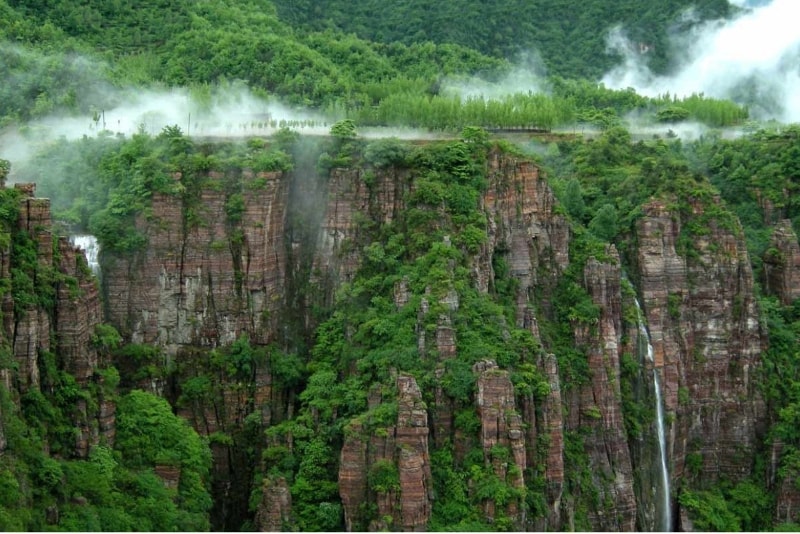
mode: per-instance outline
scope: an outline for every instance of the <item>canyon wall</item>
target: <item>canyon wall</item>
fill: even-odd
[[[495,150],[489,153],[486,189],[479,199],[488,237],[468,259],[474,286],[484,294],[494,291],[496,256],[502,256],[516,285],[513,297],[515,327],[527,330],[541,346],[541,353],[527,356],[543,387],[534,394],[515,390],[510,372],[488,358],[472,366],[475,388],[471,406],[449,396],[439,385],[400,373],[394,381],[399,411],[395,422],[376,431],[352,422],[337,453],[339,489],[346,528],[424,530],[436,501],[429,461],[431,451],[447,444],[458,462],[475,447],[483,451],[483,474],[513,490],[500,506],[490,497],[482,501],[481,514],[486,521],[508,521],[513,529],[567,529],[632,530],[652,527],[642,508],[654,507],[649,477],[635,478],[655,444],[655,428],[645,425],[640,436],[626,435],[621,390],[623,355],[635,350],[638,327],[626,312],[635,304],[623,291],[623,263],[640,299],[664,383],[673,507],[684,477],[701,486],[722,479],[739,480],[752,473],[754,453],[763,431],[764,408],[753,382],[763,345],[754,299],[752,274],[739,228],[708,222],[711,234],[690,237],[693,253],[678,248],[682,215],[657,200],[645,206],[626,263],[612,246],[571,274],[598,314],[592,321],[569,324],[577,347],[584,352],[589,381],[565,381],[559,353],[550,354],[540,326],[554,322],[559,286],[572,263],[573,231],[539,169],[528,161]],[[244,207],[237,221],[225,209],[231,195],[213,181],[231,178],[210,175],[197,204],[189,208],[176,196],[154,194],[149,217],[139,217],[136,226],[147,238],[146,247],[128,256],[105,254],[102,264],[108,317],[133,342],[160,346],[165,362],[177,364],[178,374],[157,387],[177,402],[194,365],[209,365],[209,351],[232,343],[245,333],[256,346],[285,342],[285,316],[296,316],[295,324],[309,335],[315,325],[313,304],[331,303],[336,289],[359,271],[362,249],[372,238],[363,221],[379,226],[396,220],[416,182],[413,169],[375,169],[368,184],[364,169],[334,169],[323,179],[303,175],[303,171],[257,175],[242,171]],[[214,443],[217,500],[239,500],[250,493],[256,463],[237,452],[237,434],[252,413],[264,428],[292,418],[297,405],[292,392],[275,386],[269,365],[260,365],[246,378],[220,376],[212,399],[183,400],[180,409],[205,436],[219,431],[233,435],[233,443]],[[435,303],[423,298],[418,310],[419,354],[436,354],[439,377],[458,352],[459,340],[454,328],[460,296],[453,291]],[[255,519],[263,529],[286,524],[291,504],[285,480],[265,478]],[[376,464],[399,476],[396,484],[370,486],[370,468]],[[478,430],[470,435],[454,423],[456,412],[476,415]],[[400,308],[410,301],[408,283],[395,284],[395,304]],[[532,514],[524,491],[541,493],[542,509]],[[641,403],[652,408],[652,383],[647,383]],[[698,456],[700,468],[688,472],[686,455]],[[425,315],[433,304],[446,311],[431,319]],[[311,213],[302,203],[310,198],[320,199]],[[243,504],[231,517],[249,516]],[[370,396],[371,407],[383,402],[380,396]]]
[[[737,482],[752,473],[748,460],[755,454],[765,429],[765,407],[757,388],[756,377],[765,345],[759,323],[750,264],[739,226],[726,227],[714,219],[707,221],[708,233],[692,237],[690,251],[679,254],[676,243],[685,229],[664,202],[654,201],[644,206],[645,215],[637,225],[637,262],[643,311],[646,317],[654,352],[654,365],[661,369],[664,380],[664,398],[666,410],[674,416],[668,439],[673,480],[696,476],[708,485],[722,477]],[[703,217],[706,207],[694,205],[692,217]],[[686,457],[694,454],[693,472],[686,466]]]
[[[0,379],[18,407],[22,398],[40,392],[54,393],[60,386],[55,375],[59,371],[65,371],[74,377],[77,389],[89,392],[92,385],[102,386],[104,378],[99,371],[108,365],[108,355],[94,341],[95,329],[102,321],[99,287],[87,264],[83,251],[73,246],[67,237],[57,235],[51,219],[49,199],[35,198],[35,184],[15,184],[20,203],[17,223],[0,254],[0,278],[9,283],[2,290],[2,328],[0,338],[4,359],[0,374]],[[97,387],[98,393],[78,398],[72,412],[73,423],[76,427],[74,449],[63,453],[81,458],[87,458],[91,446],[101,443],[113,445],[115,433],[115,406],[103,392],[104,387]],[[11,272],[16,271],[13,288]]]

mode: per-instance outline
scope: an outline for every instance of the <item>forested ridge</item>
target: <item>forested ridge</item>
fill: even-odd
[[[796,356],[800,325],[797,235],[800,231],[800,132],[798,126],[752,120],[746,105],[702,95],[647,97],[596,82],[619,59],[605,51],[607,30],[620,23],[657,73],[672,68],[669,29],[731,14],[737,9],[724,0],[658,2],[541,0],[525,2],[160,1],[0,1],[0,142],[27,147],[19,161],[0,160],[0,286],[4,324],[0,337],[0,524],[2,530],[404,530],[573,530],[658,529],[653,368],[664,374],[670,454],[672,528],[728,531],[797,530],[800,520],[790,504],[800,498],[800,368]],[[176,89],[191,105],[186,122],[123,133],[105,115],[139,93],[164,97]],[[95,235],[100,246],[100,281],[56,239],[62,233]],[[522,56],[533,49],[540,56],[525,66],[538,72],[502,95],[466,95],[463,88],[477,81],[510,85]],[[240,117],[234,111],[241,94],[315,118]],[[648,278],[648,239],[676,252],[663,288]],[[48,140],[52,116],[78,118],[92,133]],[[83,339],[65,324],[79,306],[103,311]],[[36,197],[48,197],[54,223],[35,219],[41,206],[10,182],[37,183]],[[192,136],[195,120],[226,122],[230,135]],[[71,338],[82,339],[88,363],[75,364]],[[674,338],[673,353],[646,358],[651,333],[658,353]],[[222,117],[213,108],[231,93],[234,104]],[[688,140],[675,133],[689,124],[703,133]],[[719,429],[720,417],[737,417],[736,429]],[[414,128],[411,141],[392,137],[400,128]],[[718,290],[718,309],[701,299]],[[713,288],[713,281],[732,279],[738,286]],[[749,433],[732,445],[728,431]]]
[[[508,58],[536,49],[548,74],[570,77],[597,78],[614,64],[616,59],[606,51],[605,37],[608,29],[616,25],[623,25],[634,40],[654,48],[652,64],[658,72],[669,67],[670,52],[667,37],[668,30],[679,24],[677,15],[691,6],[701,19],[728,16],[731,6],[724,0],[706,0],[698,2],[675,0],[643,5],[634,1],[609,2],[561,0],[512,1],[504,3],[463,1],[433,4],[418,0],[405,2],[364,2],[354,3],[338,0],[319,2],[304,1],[300,2],[276,0],[278,16],[296,27],[315,30],[335,27],[375,42],[412,44],[416,42],[453,43],[471,48],[493,57]]]

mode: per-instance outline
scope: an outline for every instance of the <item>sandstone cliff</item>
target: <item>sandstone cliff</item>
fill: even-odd
[[[29,391],[54,392],[59,386],[53,373],[62,370],[74,377],[78,387],[88,392],[90,385],[102,385],[103,377],[96,372],[109,363],[94,342],[95,328],[102,320],[98,285],[88,267],[83,251],[72,246],[67,237],[54,235],[49,199],[35,198],[34,184],[15,184],[21,195],[17,226],[7,248],[0,252],[0,277],[10,282],[15,276],[11,291],[4,291],[2,297],[2,330],[0,334],[0,345],[9,346],[14,365],[4,365],[0,372],[0,378],[16,402]],[[71,415],[76,429],[74,449],[65,453],[86,458],[91,446],[100,443],[113,445],[115,430],[115,407],[101,386],[91,405],[85,397],[78,400]]]
[[[471,462],[466,498],[480,503],[479,519],[521,529],[568,529],[632,530],[650,527],[640,509],[654,506],[648,479],[635,480],[634,471],[647,463],[636,450],[653,447],[652,429],[644,429],[647,439],[630,437],[624,432],[620,361],[624,352],[632,350],[638,327],[626,314],[621,285],[623,259],[640,297],[654,350],[654,364],[664,376],[664,399],[669,416],[668,459],[673,483],[685,478],[699,485],[724,478],[737,481],[753,472],[751,458],[762,432],[760,419],[764,411],[753,382],[762,348],[750,268],[739,230],[709,220],[710,234],[686,236],[692,250],[679,247],[683,217],[663,202],[651,201],[638,221],[631,256],[621,259],[613,247],[581,264],[575,283],[598,311],[596,322],[569,324],[570,332],[585,361],[590,380],[581,384],[565,381],[559,353],[551,354],[541,326],[554,322],[557,288],[571,265],[574,233],[538,168],[529,162],[494,149],[489,153],[486,171],[488,186],[478,200],[488,238],[467,256],[471,283],[482,294],[496,294],[501,276],[513,279],[513,319],[497,328],[510,338],[514,327],[527,331],[539,346],[519,355],[541,387],[523,391],[515,372],[486,357],[470,356],[472,390],[468,401],[450,394],[442,381],[459,357],[460,299],[452,264],[445,264],[442,287],[414,289],[406,277],[393,282],[394,308],[413,307],[417,355],[432,371],[425,377],[395,374],[396,400],[371,391],[367,410],[396,401],[398,414],[392,424],[375,426],[366,415],[348,420],[342,444],[336,446],[339,492],[346,529],[424,530],[437,504],[430,451],[451,447],[456,470]],[[258,346],[287,343],[287,319],[308,336],[315,325],[313,306],[333,303],[335,288],[354,279],[362,263],[363,247],[402,213],[417,178],[409,169],[375,169],[368,185],[364,169],[336,169],[324,180],[302,174],[308,169],[283,174],[208,176],[197,204],[188,207],[178,196],[154,194],[151,216],[137,219],[137,227],[147,238],[147,246],[129,257],[107,255],[103,261],[107,314],[132,342],[156,344],[179,371],[164,394],[178,399],[183,383],[211,365],[211,350],[229,345],[245,333]],[[182,398],[181,411],[206,436],[221,432],[234,441],[214,443],[216,499],[236,509],[226,527],[247,516],[246,503],[257,462],[238,452],[247,418],[256,414],[261,430],[291,418],[303,407],[292,389],[277,387],[269,364],[257,364],[248,376],[217,375],[209,397]],[[265,477],[256,519],[260,527],[272,529],[292,520],[287,482]],[[215,182],[234,179],[246,192],[240,219],[233,221],[226,209],[231,193]],[[510,490],[500,500],[482,493],[492,482]],[[701,455],[700,472],[687,472],[686,456]],[[352,361],[339,379],[359,373],[357,363]],[[431,232],[446,226],[444,215],[431,224]],[[697,203],[691,216],[702,217],[704,207]],[[321,202],[309,213],[309,197]],[[496,273],[503,261],[509,272]]]
[[[789,305],[800,296],[800,247],[797,236],[792,228],[791,221],[784,219],[777,223],[773,231],[770,242],[770,246],[764,258],[764,288],[768,293],[776,295],[784,305]]]
[[[277,173],[258,175],[243,170],[240,184],[245,190],[240,220],[233,222],[225,208],[230,195],[220,187],[224,176],[210,173],[197,201],[189,207],[178,195],[153,194],[152,216],[138,218],[136,225],[147,240],[147,248],[134,256],[120,256],[104,266],[104,287],[107,316],[134,343],[152,344],[162,347],[168,359],[174,357],[181,346],[213,346],[231,344],[242,331],[249,332],[257,342],[266,342],[271,331],[269,319],[279,312],[283,296],[281,287],[285,270],[284,227],[287,189],[285,180]]]
[[[381,428],[380,432],[367,435],[360,423],[353,423],[341,452],[339,476],[340,492],[344,509],[346,526],[349,532],[357,527],[378,530],[424,531],[430,516],[431,501],[433,494],[428,443],[429,435],[428,418],[418,385],[413,377],[401,374],[396,380],[397,394],[397,418],[395,424]],[[364,517],[364,503],[375,502],[377,509],[377,518]],[[373,404],[380,403],[382,399],[374,398]]]
[[[584,438],[591,462],[594,485],[598,490],[597,498],[600,502],[613,503],[590,511],[590,523],[606,530],[635,531],[637,506],[634,494],[632,464],[623,422],[620,387],[620,361],[623,333],[620,282],[621,278],[619,257],[613,245],[608,252],[609,263],[602,263],[591,257],[584,269],[584,283],[592,300],[600,309],[599,321],[591,326],[576,326],[576,342],[587,347],[588,365],[592,376],[591,383],[573,391],[569,403],[568,427],[573,430],[581,428],[589,434]]]
[[[654,201],[644,206],[645,216],[638,222],[636,260],[643,306],[653,346],[655,366],[662,370],[666,410],[675,418],[668,430],[668,446],[672,481],[694,478],[707,484],[720,479],[740,480],[751,473],[752,463],[746,459],[754,456],[764,432],[764,405],[760,398],[755,379],[764,347],[757,314],[750,263],[738,224],[730,226],[712,217],[706,217],[709,233],[691,236],[691,249],[679,255],[677,242],[680,236],[686,236],[688,218],[704,218],[707,207],[694,204],[690,215],[682,220],[662,202]],[[687,455],[698,455],[699,464],[692,473],[686,462]]]

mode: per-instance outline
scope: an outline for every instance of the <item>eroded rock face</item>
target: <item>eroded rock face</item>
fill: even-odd
[[[430,514],[431,500],[433,496],[433,485],[428,447],[428,438],[429,432],[427,411],[415,378],[408,375],[401,375],[397,377],[398,399],[398,416],[396,432],[396,445],[400,451],[398,465],[400,474],[401,510],[401,520],[399,524],[407,531],[425,530]]]
[[[3,322],[0,337],[12,347],[17,370],[3,369],[0,373],[0,378],[15,399],[32,389],[51,392],[53,376],[43,382],[42,358],[52,358],[58,367],[73,375],[79,388],[87,388],[93,380],[100,385],[96,405],[91,405],[84,400],[78,402],[73,413],[76,436],[74,455],[86,458],[91,447],[100,443],[113,445],[115,433],[115,405],[102,394],[102,378],[95,371],[108,364],[92,342],[96,327],[101,321],[101,307],[97,282],[89,270],[83,251],[72,246],[66,237],[54,238],[49,199],[35,198],[35,186],[31,184],[15,184],[22,195],[17,227],[31,240],[36,255],[37,269],[45,273],[52,270],[61,274],[65,281],[47,280],[35,280],[34,290],[41,293],[52,291],[52,299],[47,307],[42,301],[29,303],[25,309],[15,308],[11,292],[6,292],[2,299]],[[1,250],[0,255],[0,277],[10,279],[12,269],[26,269],[30,267],[13,265],[10,250]],[[25,273],[33,279],[36,273]],[[58,254],[54,256],[54,241]]]
[[[614,247],[607,248],[608,263],[602,263],[593,258],[589,259],[584,269],[584,283],[591,298],[600,311],[597,324],[576,326],[576,342],[586,347],[591,382],[570,395],[568,427],[573,430],[582,429],[590,434],[584,437],[584,444],[588,454],[599,502],[605,504],[589,512],[589,520],[594,528],[608,531],[613,530],[634,531],[636,526],[637,505],[634,494],[631,456],[625,433],[622,413],[620,383],[620,359],[622,344],[622,313],[620,283],[621,279],[619,257]]]
[[[522,472],[543,473],[547,510],[543,517],[527,518],[518,502],[502,512],[520,527],[559,531],[574,526],[575,496],[566,494],[565,433],[588,432],[582,441],[600,490],[600,505],[589,511],[588,522],[596,530],[635,530],[637,513],[630,448],[624,432],[620,394],[620,356],[626,348],[620,284],[620,261],[615,250],[609,249],[604,260],[589,259],[583,273],[583,285],[601,312],[596,326],[574,325],[576,340],[584,347],[592,382],[562,391],[557,355],[539,355],[536,366],[550,387],[545,398],[517,397],[507,371],[485,364],[476,367],[477,391],[469,403],[459,403],[437,382],[425,396],[434,406],[425,406],[417,382],[409,375],[397,376],[398,421],[377,430],[361,420],[351,421],[340,453],[339,485],[347,529],[423,530],[429,521],[433,496],[428,448],[452,442],[454,459],[460,462],[471,448],[481,446],[493,472],[514,487],[527,483]],[[107,270],[110,314],[136,342],[155,343],[180,362],[248,333],[254,343],[265,344],[279,338],[274,318],[292,306],[291,298],[306,299],[300,308],[331,298],[335,286],[354,277],[366,237],[358,235],[359,216],[382,224],[396,219],[413,181],[397,170],[377,172],[369,188],[360,169],[334,169],[323,191],[315,190],[319,223],[304,235],[286,222],[293,203],[317,186],[290,182],[302,176],[264,175],[265,186],[248,191],[241,223],[242,239],[230,248],[231,228],[225,221],[225,194],[218,187],[203,191],[198,216],[208,223],[199,227],[184,226],[184,209],[174,197],[153,196],[154,219],[137,223],[149,240],[147,249],[132,259],[118,259]],[[683,462],[687,453],[701,453],[704,480],[738,479],[752,472],[747,456],[755,450],[762,407],[752,380],[762,347],[752,288],[752,275],[740,233],[714,225],[708,235],[691,238],[698,253],[690,258],[677,248],[681,219],[662,202],[650,202],[638,224],[630,274],[639,291],[654,350],[654,364],[664,376],[664,400],[672,421],[667,431],[672,480],[688,475]],[[488,240],[470,260],[474,283],[483,292],[491,291],[499,258],[518,283],[514,322],[539,338],[539,322],[553,311],[552,291],[569,265],[570,223],[556,211],[556,198],[534,164],[494,151],[489,156],[488,189],[479,200],[486,216]],[[291,411],[266,372],[257,371],[254,385],[223,392],[216,401],[182,408],[203,435],[240,423],[251,410],[260,409],[264,426]],[[459,304],[456,291],[444,295],[421,295],[416,335],[420,358],[436,357],[434,377],[443,377],[445,362],[458,356],[454,316]],[[474,408],[480,413],[481,435],[469,436],[454,425],[455,411]],[[258,512],[271,529],[289,504],[266,495]],[[397,476],[396,483],[371,487],[371,468],[376,465]],[[400,280],[391,296],[399,309],[413,300],[408,282]],[[236,470],[226,449],[215,450],[215,468],[220,473]],[[319,294],[287,296],[291,287],[309,283]],[[509,448],[508,461],[495,460],[494,447]],[[230,477],[218,495],[230,495],[237,482]],[[366,501],[378,511],[368,516],[361,510]],[[446,312],[430,317],[434,302]],[[498,512],[488,507],[483,514],[490,519]],[[306,315],[301,322],[309,329],[313,323]],[[371,407],[382,401],[379,394],[370,400]]]
[[[66,364],[66,370],[74,376],[79,385],[86,387],[100,362],[98,353],[92,343],[95,326],[102,322],[99,288],[95,278],[87,274],[88,266],[83,251],[72,246],[66,237],[60,237],[58,243],[60,260],[59,269],[63,274],[74,278],[77,282],[77,288],[70,287],[66,284],[58,285],[57,304],[54,325],[56,331],[57,349],[60,356]]]
[[[668,413],[676,416],[674,422],[668,426],[668,445],[672,480],[694,476],[686,470],[685,459],[688,454],[699,454],[703,460],[698,477],[706,484],[724,478],[735,481],[750,475],[759,438],[764,432],[764,406],[753,378],[760,364],[760,352],[764,349],[753,290],[752,274],[740,227],[727,228],[712,220],[707,223],[709,233],[691,237],[692,254],[678,255],[676,241],[684,230],[677,214],[670,211],[664,202],[653,201],[643,207],[645,216],[637,222],[636,233],[638,245],[636,252],[643,308],[653,345],[655,365],[662,370],[665,405]],[[703,207],[695,205],[693,216],[703,216]]]
[[[478,376],[477,383],[476,406],[480,417],[481,429],[480,440],[486,462],[491,465],[495,475],[510,486],[521,490],[525,486],[523,470],[527,464],[525,438],[522,428],[522,418],[517,412],[513,385],[510,380],[509,371],[500,369],[493,360],[485,360],[475,364],[472,369]],[[520,499],[512,499],[504,511],[506,516],[512,518],[516,529],[521,529],[525,523],[524,506]],[[489,500],[484,504],[487,517],[492,521],[495,517],[494,502]]]
[[[525,319],[525,311],[533,286],[552,284],[569,264],[569,242],[571,233],[568,221],[555,211],[557,202],[550,187],[533,164],[493,151],[489,159],[489,186],[481,200],[483,208],[487,215],[489,239],[482,252],[473,260],[477,287],[486,292],[494,276],[492,265],[492,256],[499,253],[506,259],[511,275],[520,281],[517,295],[517,326],[523,326]]]
[[[396,379],[398,412],[396,424],[369,436],[364,435],[363,427],[357,422],[351,423],[340,457],[339,486],[348,531],[366,528],[377,530],[389,528],[407,531],[424,531],[430,518],[433,487],[428,447],[429,439],[428,415],[417,382],[412,376],[400,374]],[[368,518],[363,516],[364,502],[374,502],[377,507],[377,517],[368,526],[363,524]],[[370,475],[383,483],[376,486],[369,485]],[[397,478],[388,474],[396,471]]]
[[[564,519],[562,515],[562,499],[564,491],[565,472],[564,455],[564,442],[563,407],[557,358],[552,354],[546,354],[538,366],[543,370],[550,387],[550,391],[544,402],[542,409],[543,419],[541,423],[542,430],[547,440],[547,453],[545,465],[545,475],[548,509],[547,516],[540,523],[542,527],[537,530],[561,530],[564,525]]]
[[[359,505],[367,500],[367,449],[368,439],[364,434],[363,425],[359,422],[352,422],[349,427],[348,436],[345,440],[340,454],[340,458],[338,479],[340,496],[344,510],[345,526],[348,533],[357,530],[361,520],[359,509]]]
[[[262,499],[256,511],[255,524],[259,531],[266,532],[280,532],[290,522],[291,506],[291,494],[285,478],[281,477],[275,479],[268,477],[264,477],[262,489]]]
[[[763,259],[764,263],[764,275],[765,289],[768,293],[777,295],[783,305],[789,305],[800,296],[800,247],[797,236],[792,227],[790,220],[784,219],[777,223],[770,240],[770,246]]]
[[[213,346],[230,344],[243,332],[248,332],[253,342],[266,343],[272,330],[270,320],[279,310],[282,302],[285,265],[284,226],[287,189],[285,180],[279,173],[265,173],[255,176],[244,171],[242,181],[247,193],[243,195],[244,207],[239,223],[228,222],[225,189],[211,185],[202,190],[200,201],[191,211],[184,208],[179,196],[153,194],[151,220],[137,220],[137,229],[145,234],[147,241],[145,249],[129,257],[115,257],[113,261],[103,264],[108,318],[133,342],[152,344],[162,347],[169,358],[174,357],[181,346]],[[212,182],[223,178],[212,174],[207,179]]]

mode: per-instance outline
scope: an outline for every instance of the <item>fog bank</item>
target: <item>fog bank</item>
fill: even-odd
[[[770,2],[739,0],[733,3],[745,9],[730,20],[717,20],[698,24],[686,34],[672,36],[672,46],[678,59],[678,67],[672,75],[661,76],[653,74],[645,64],[645,57],[627,39],[622,28],[616,28],[608,34],[608,47],[623,56],[623,62],[604,77],[603,81],[607,87],[622,89],[631,87],[641,94],[653,96],[669,93],[680,97],[700,93],[713,97],[730,99],[749,106],[753,117],[763,119],[773,118],[786,122],[800,122],[800,32],[796,23],[800,18],[800,3],[796,0],[774,0]]]

